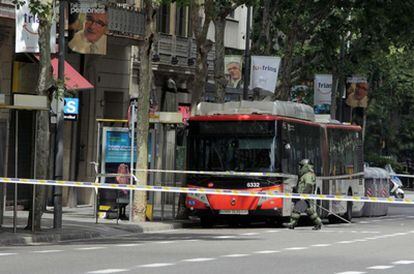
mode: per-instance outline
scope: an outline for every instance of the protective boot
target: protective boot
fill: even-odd
[[[296,226],[300,217],[300,213],[293,211],[290,218],[290,222],[288,223],[284,223],[283,226],[286,227],[290,229],[294,229]]]
[[[313,221],[314,225],[313,230],[320,230],[322,226],[322,222],[318,215],[312,207],[309,207],[306,211],[307,214],[312,221]]]
[[[322,226],[321,224],[315,224],[313,228],[311,229],[314,230],[320,230]]]
[[[295,227],[295,224],[291,223],[291,222],[287,223],[283,223],[282,225],[287,228],[292,229],[296,228]]]

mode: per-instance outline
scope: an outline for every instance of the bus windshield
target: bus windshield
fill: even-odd
[[[229,129],[233,129],[232,134],[226,134],[223,126],[228,123],[220,122],[220,133],[214,131],[215,127],[209,123],[208,128],[208,132],[203,129],[203,124],[198,124],[198,134],[190,135],[189,168],[193,170],[217,171],[264,172],[273,172],[275,168],[276,144],[276,139],[274,135],[274,130],[264,130],[260,127],[262,130],[253,134],[251,126],[243,123],[230,123],[224,128]],[[264,124],[270,122],[260,122]]]

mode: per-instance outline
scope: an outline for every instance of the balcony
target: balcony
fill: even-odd
[[[155,65],[159,65],[165,67],[169,66],[169,69],[180,68],[180,70],[188,71],[192,73],[194,69],[195,63],[196,53],[196,44],[194,39],[185,37],[169,35],[169,34],[158,33],[158,41],[154,48],[155,54],[158,54],[160,60],[152,63]],[[213,73],[214,65],[215,53],[214,46],[208,55],[208,61],[209,73]],[[172,56],[176,56],[178,62],[175,64],[172,63]],[[188,60],[192,58],[194,60],[194,64],[189,65]],[[139,61],[139,55],[135,55],[138,57],[135,61]]]

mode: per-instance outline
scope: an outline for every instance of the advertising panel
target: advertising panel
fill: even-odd
[[[103,160],[105,164],[105,170],[108,164],[120,164],[124,163],[129,164],[131,161],[131,137],[128,128],[112,127],[104,127],[103,130]],[[136,155],[136,146],[134,152]],[[107,169],[105,172],[110,173]]]
[[[68,46],[72,51],[84,54],[92,54],[105,55],[107,51],[107,36],[109,20],[107,10],[105,4],[106,1],[100,0],[85,0],[81,1],[71,1],[69,9],[69,41]]]
[[[131,166],[130,168],[131,156],[131,138],[129,128],[113,127],[103,127],[102,136],[102,147],[101,145],[102,153],[101,164],[102,168],[101,172],[105,174],[112,173],[130,175]],[[99,203],[103,205],[114,205],[118,201],[122,200],[128,203],[129,199],[129,195],[128,191],[121,191],[105,189],[100,190]],[[114,177],[101,178],[101,183],[126,184],[130,183],[130,176],[118,176]],[[136,160],[136,144],[134,147],[134,157],[133,155],[134,163]]]
[[[39,18],[31,13],[29,9],[29,0],[25,0],[23,5],[19,7],[16,6],[16,22],[15,45],[15,52],[18,53],[28,52],[29,53],[39,53],[39,44],[38,46],[39,35],[38,31],[39,25]],[[56,24],[54,20],[51,29],[50,42],[51,52],[54,53],[56,52]]]
[[[280,62],[281,61],[280,57],[266,56],[252,56],[251,61],[251,82],[250,89],[259,88],[267,91],[274,92],[276,87]]]
[[[227,87],[232,88],[236,88],[238,89],[243,88],[242,69],[242,56],[240,55],[229,55],[225,56],[225,73],[227,81]]]
[[[355,108],[359,107],[362,108],[366,108],[368,103],[368,87],[369,89],[368,83],[366,77],[360,76],[353,76],[348,78],[347,79],[347,97],[346,102],[350,107]]]
[[[314,86],[314,109],[316,114],[329,114],[330,112],[331,99],[332,89],[332,75],[330,74],[317,74],[315,75]]]

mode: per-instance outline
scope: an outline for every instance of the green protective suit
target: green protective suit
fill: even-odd
[[[313,168],[311,164],[307,163],[302,166],[299,171],[299,177],[297,185],[297,193],[304,194],[310,194],[314,193],[316,183],[316,179],[315,174]]]
[[[295,202],[292,212],[289,224],[287,225],[291,228],[294,228],[297,224],[299,220],[301,212],[303,212],[303,209],[315,225],[315,229],[320,229],[322,222],[315,210],[312,202],[308,200],[300,200]],[[300,168],[299,171],[299,175],[298,182],[296,188],[297,193],[304,194],[310,194],[314,193],[315,189],[316,181],[316,177],[312,165],[306,161]]]

